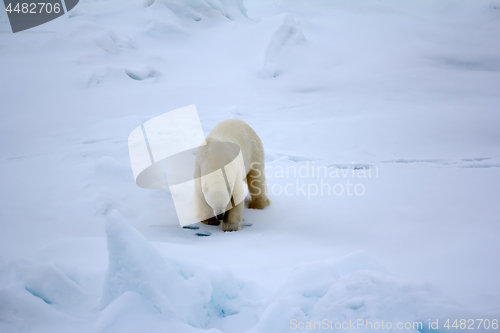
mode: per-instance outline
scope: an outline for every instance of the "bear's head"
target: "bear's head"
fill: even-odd
[[[208,138],[206,145],[200,147],[196,155],[196,164],[198,167],[195,177],[201,177],[201,189],[206,202],[212,209],[215,216],[221,221],[224,217],[224,213],[242,201],[245,196],[240,193],[242,186],[235,186],[239,178],[241,183],[244,172],[244,164],[240,152],[240,148],[235,144],[221,141],[214,138]],[[235,187],[237,193],[232,203],[231,200]]]
[[[203,194],[207,203],[213,210],[215,216],[220,220],[222,220],[226,211],[232,208],[231,202],[231,198],[234,187],[234,182],[232,179],[226,183],[221,169],[201,177],[201,186]]]

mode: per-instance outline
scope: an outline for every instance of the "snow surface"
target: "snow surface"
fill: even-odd
[[[500,319],[499,243],[500,229],[500,113],[500,2],[492,0],[436,1],[359,0],[311,1],[150,0],[81,1],[69,14],[26,32],[11,34],[6,14],[0,10],[1,185],[0,230],[0,332],[289,332],[291,319],[303,322],[363,320],[393,322],[466,319]],[[198,230],[180,229],[169,191],[143,190],[134,184],[128,153],[127,136],[135,127],[159,114],[195,103],[206,135],[221,119],[236,118],[245,120],[258,132],[265,146],[271,205],[264,211],[244,210],[245,227],[236,233],[224,233],[216,227],[200,225]],[[337,184],[343,195],[318,193]],[[311,176],[312,169],[334,176]],[[277,194],[287,186],[291,195]],[[210,237],[195,236],[209,231]]]

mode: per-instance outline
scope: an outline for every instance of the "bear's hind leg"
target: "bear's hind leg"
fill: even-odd
[[[224,219],[221,224],[221,229],[226,232],[227,231],[238,231],[242,222],[242,216],[244,208],[244,202],[241,202],[241,203],[237,205],[233,208],[228,211]]]
[[[266,194],[267,190],[266,185],[265,173],[263,166],[259,165],[256,167],[252,166],[252,168],[247,176],[247,181],[249,192],[251,196],[251,201],[249,205],[249,209],[263,209],[269,205],[270,201]]]

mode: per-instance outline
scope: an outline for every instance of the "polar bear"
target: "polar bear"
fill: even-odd
[[[195,173],[194,203],[196,216],[201,222],[211,225],[220,225],[223,231],[236,231],[240,228],[244,206],[244,198],[246,194],[244,186],[246,182],[251,198],[249,209],[263,209],[269,205],[270,201],[267,196],[264,162],[264,150],[261,140],[253,129],[242,120],[229,119],[221,122],[212,130],[206,139],[206,144],[199,147],[196,154]],[[243,163],[235,163],[235,157],[241,152]]]

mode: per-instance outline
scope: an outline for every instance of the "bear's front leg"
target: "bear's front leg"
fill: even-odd
[[[227,231],[238,231],[242,222],[242,216],[244,208],[244,202],[241,202],[241,203],[237,205],[233,208],[228,211],[225,218],[224,219],[221,224],[221,229],[226,232]]]
[[[220,222],[216,217],[211,217],[211,218],[201,221],[203,223],[207,225],[213,225],[217,226],[221,223]]]

